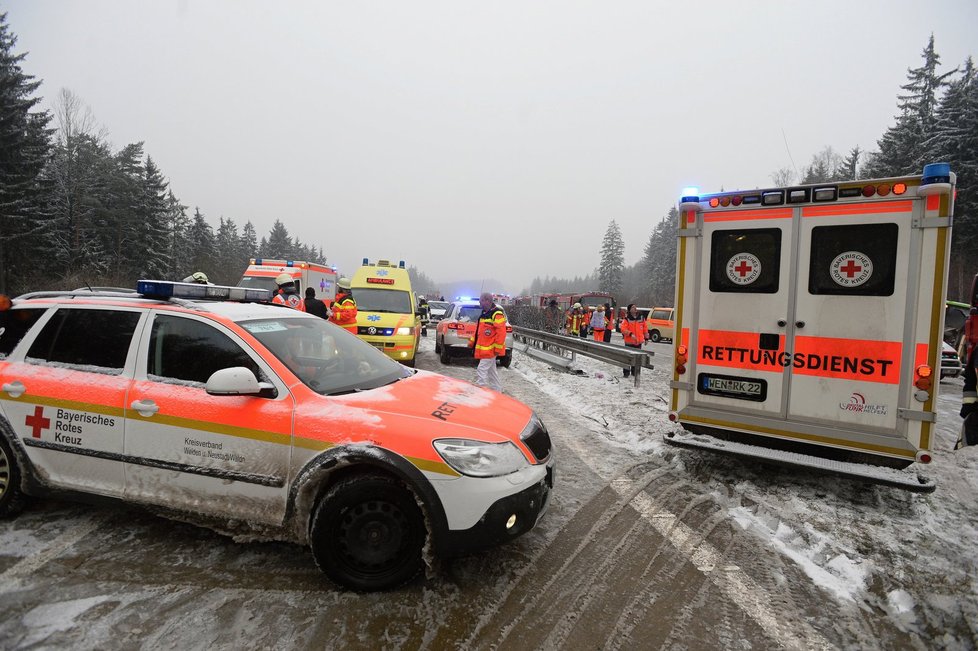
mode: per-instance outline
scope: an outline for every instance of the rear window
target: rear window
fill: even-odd
[[[456,320],[470,322],[477,322],[482,312],[481,306],[464,306],[459,308],[459,314]]]
[[[0,359],[6,358],[23,338],[28,331],[47,310],[47,308],[27,308],[25,309],[13,309],[0,312]]]
[[[713,232],[712,240],[711,261],[709,284],[710,291],[725,293],[777,293],[779,288],[782,233],[780,229],[737,229]]]
[[[105,309],[68,309],[62,308],[47,322],[27,353],[27,359],[74,366],[95,367],[101,371],[107,371],[117,374],[124,368],[133,335],[140,318],[140,312]]]

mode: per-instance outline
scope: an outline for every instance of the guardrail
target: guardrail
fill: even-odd
[[[523,341],[527,347],[519,350],[535,357],[566,367],[573,361],[578,353],[622,368],[629,367],[636,388],[640,386],[640,373],[642,368],[653,369],[651,359],[655,352],[596,342],[578,337],[555,334],[523,327],[513,326],[514,339]],[[543,350],[543,344],[554,351]],[[563,352],[570,352],[570,358],[564,356]]]

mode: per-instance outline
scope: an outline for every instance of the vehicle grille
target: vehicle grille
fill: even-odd
[[[522,439],[538,461],[542,462],[549,458],[551,451],[551,440],[545,426],[539,420],[535,420],[534,426],[529,433],[524,435]]]

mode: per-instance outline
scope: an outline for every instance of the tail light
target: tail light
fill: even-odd
[[[929,391],[933,385],[932,369],[927,365],[920,365],[915,370],[916,378],[914,383],[917,388],[925,391]]]
[[[675,360],[675,370],[677,374],[684,374],[686,371],[686,364],[688,360],[688,350],[686,345],[680,345],[676,347]]]
[[[461,330],[463,329],[463,325],[459,323],[448,323],[446,326],[447,329],[457,330]]]
[[[916,454],[916,460],[921,463],[926,464],[930,463],[932,460],[932,456],[928,450],[919,450]]]

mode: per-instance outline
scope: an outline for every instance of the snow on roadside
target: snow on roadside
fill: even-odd
[[[943,641],[947,647],[971,648],[978,640],[974,622],[978,621],[978,566],[974,549],[978,539],[978,515],[973,501],[978,492],[978,448],[951,451],[958,429],[961,379],[942,381],[934,449],[935,462],[921,471],[937,481],[937,492],[923,496],[830,475],[771,467],[693,451],[665,456],[671,449],[663,443],[663,434],[674,427],[667,419],[669,397],[667,367],[644,372],[639,389],[613,365],[579,356],[573,366],[581,375],[559,372],[543,362],[517,352],[512,368],[571,413],[578,414],[591,432],[638,460],[642,454],[684,467],[689,463],[708,465],[704,487],[741,527],[800,567],[812,581],[839,602],[856,602],[888,616],[899,628]],[[698,479],[705,473],[687,468]]]

